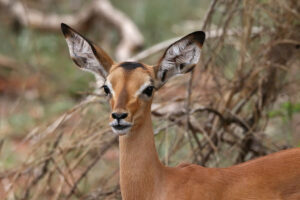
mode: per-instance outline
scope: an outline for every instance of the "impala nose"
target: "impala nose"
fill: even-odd
[[[128,113],[114,113],[116,112],[112,113],[112,118],[118,120],[118,121],[122,119],[125,119],[128,115]]]

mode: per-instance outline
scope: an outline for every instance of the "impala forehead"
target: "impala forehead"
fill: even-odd
[[[148,86],[153,84],[153,72],[151,71],[151,67],[138,63],[132,63],[126,62],[112,67],[112,68],[108,76],[106,81],[106,85],[113,91],[113,95],[115,93],[119,93],[123,90],[126,89],[127,92],[131,95],[136,96],[144,89]]]

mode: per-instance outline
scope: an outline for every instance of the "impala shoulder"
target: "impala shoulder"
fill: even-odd
[[[189,163],[183,162],[179,164],[175,167],[180,168],[182,168],[187,167],[193,164]]]
[[[207,175],[211,173],[209,172],[212,171],[208,168],[203,167],[199,165],[193,164],[183,163],[179,165],[175,168],[179,171],[178,172],[182,174],[186,177],[188,177],[188,179],[193,180],[196,178],[198,183],[200,177],[201,177],[201,181],[205,179],[203,178],[207,178]]]

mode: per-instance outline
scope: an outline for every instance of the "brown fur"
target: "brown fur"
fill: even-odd
[[[112,112],[120,113],[124,112],[129,113],[125,120],[133,124],[131,130],[125,135],[120,137],[120,183],[123,200],[300,200],[300,148],[287,150],[270,155],[238,165],[227,168],[206,168],[192,164],[183,164],[173,168],[165,166],[159,160],[155,147],[151,116],[151,106],[153,95],[149,98],[143,98],[134,94],[147,82],[155,83],[158,79],[157,74],[160,63],[154,67],[143,64],[139,65],[135,63],[133,67],[128,63],[115,64],[102,49],[91,45],[97,58],[102,65],[108,72],[108,76],[104,77],[111,85],[114,93],[111,97],[110,102]],[[190,40],[187,42],[195,42],[201,48],[205,38],[204,32],[195,32],[183,38]],[[67,38],[72,30],[67,26],[62,24],[63,32]],[[101,66],[91,71],[101,70]],[[111,116],[109,120],[114,120]],[[158,84],[160,87],[163,83]],[[162,69],[163,72],[167,69]],[[172,61],[175,62],[176,58]]]
[[[163,166],[159,160],[155,147],[152,127],[150,107],[151,107],[151,100],[147,102],[141,102],[141,100],[133,97],[134,92],[147,80],[150,78],[154,79],[154,69],[150,66],[146,66],[146,70],[139,68],[131,71],[127,71],[116,65],[114,65],[108,77],[116,93],[114,98],[111,99],[112,111],[119,110],[126,110],[129,114],[129,121],[134,122],[135,126],[128,135],[120,136],[120,180],[122,195],[124,200],[143,199],[199,200],[203,199],[207,200],[214,199],[220,200],[247,199],[255,200],[262,199],[300,199],[300,148],[293,149],[280,152],[238,165],[227,168],[204,168],[200,166],[191,164],[184,164],[174,168]],[[120,103],[113,103],[123,101],[122,108]],[[124,97],[127,92],[128,98]]]

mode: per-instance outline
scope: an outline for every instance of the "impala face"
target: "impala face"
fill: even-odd
[[[133,125],[137,126],[142,123],[141,118],[142,120],[144,114],[150,109],[154,91],[155,91],[154,78],[155,78],[153,68],[140,63],[130,62],[126,62],[118,64],[112,66],[108,75],[104,83],[103,88],[105,93],[109,98],[112,112],[110,116],[110,125],[115,133],[122,135],[128,133]]]
[[[64,24],[61,24],[62,31],[66,39],[71,57],[77,66],[83,70],[94,73],[99,80],[103,83],[102,87],[105,94],[108,96],[111,107],[110,123],[109,124],[114,132],[119,135],[123,135],[128,134],[133,127],[137,127],[141,125],[143,121],[144,115],[150,111],[152,101],[154,92],[166,83],[167,80],[176,75],[186,73],[192,70],[198,62],[200,57],[201,49],[205,39],[205,33],[201,31],[192,33],[186,36],[169,46],[156,66],[150,66],[142,63],[134,62],[128,62],[116,63],[100,48],[74,30]]]

